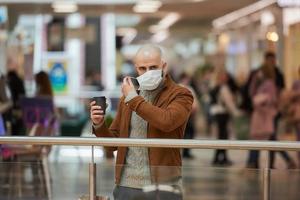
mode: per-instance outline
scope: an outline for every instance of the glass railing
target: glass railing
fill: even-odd
[[[135,186],[129,175],[126,181],[121,181],[121,186],[115,186],[115,168],[114,161],[103,161],[97,164],[96,171],[97,175],[96,182],[96,186],[97,196],[105,197],[110,199],[121,194],[133,195],[131,199],[151,199],[155,200],[168,199],[180,199],[181,195],[185,200],[204,199],[221,199],[244,200],[263,199],[263,169],[253,169],[229,167],[198,166],[196,165],[190,166],[184,165],[181,169],[181,177],[175,181],[159,181],[142,179],[141,183],[149,183],[142,186]],[[0,164],[0,199],[6,200],[15,199],[51,199],[55,200],[88,199],[89,187],[89,164],[85,162],[75,162],[67,163],[63,161],[57,162],[49,162],[46,167],[42,162],[32,161],[21,162],[11,161],[2,161]],[[291,200],[295,200],[299,199],[300,193],[300,170],[281,170],[271,170],[270,199],[275,200],[287,199]],[[174,171],[178,169],[177,167],[164,167],[153,167],[152,170],[161,172]],[[130,167],[133,171],[143,169],[147,169],[148,166],[138,167],[139,168]],[[117,166],[123,168],[127,166]],[[132,185],[132,189],[127,189]]]
[[[181,169],[181,179],[174,181],[158,181],[152,180],[150,184],[146,185],[137,192],[137,186],[131,186],[134,188],[127,190],[133,197],[130,199],[139,200],[149,199],[157,200],[167,199],[177,200],[181,195],[183,200],[208,199],[217,199],[243,200],[264,199],[264,185],[263,181],[264,169],[250,169],[242,167],[219,167],[200,165],[184,165]],[[299,199],[300,193],[300,170],[289,170],[285,169],[275,170],[271,170],[270,181],[270,200],[277,200],[284,199],[295,200]],[[113,195],[124,194],[124,187],[130,187],[130,183],[122,182],[120,187],[115,184],[115,167],[114,162],[110,161],[107,163],[101,163],[97,164],[97,173],[96,184],[97,196],[113,199]],[[165,167],[161,166],[152,168],[153,171],[161,171],[164,177],[164,172],[177,171],[178,167]],[[131,166],[135,170],[149,167],[145,166],[136,168]],[[116,166],[123,168],[127,166]],[[130,179],[126,182],[131,182]]]
[[[136,200],[142,200],[147,199],[160,200],[170,199],[174,200],[182,198],[186,200],[203,199],[221,199],[244,200],[262,199],[262,187],[261,183],[262,175],[262,171],[257,169],[211,167],[195,166],[183,166],[181,169],[181,177],[170,180],[158,181],[145,179],[139,182],[149,184],[136,186],[129,175],[126,180],[121,181],[120,186],[115,186],[115,164],[104,162],[97,165],[96,191],[98,197],[105,197],[112,200],[114,196],[126,195],[133,196],[129,199]],[[21,162],[8,161],[0,163],[1,174],[0,179],[0,199],[6,200],[17,199],[23,200],[32,199],[72,200],[77,199],[88,199],[89,189],[89,167],[88,163],[82,163],[78,162],[70,163],[61,162],[57,163],[49,163],[46,169],[42,163],[32,162]],[[289,199],[296,199],[300,196],[299,187],[299,172],[282,172],[273,171],[272,174],[271,199],[283,199],[279,197],[285,196]],[[178,169],[177,167],[153,167],[152,170],[161,172],[174,171]],[[145,169],[149,166],[140,166],[139,169]]]
[[[300,195],[300,170],[273,169],[269,170],[266,161],[266,151],[263,151],[261,169],[253,169],[245,168],[245,164],[235,162],[232,166],[210,165],[211,155],[204,159],[198,157],[193,160],[183,160],[183,166],[179,168],[174,166],[158,166],[150,167],[142,164],[130,165],[115,165],[115,159],[105,159],[102,147],[89,147],[97,144],[105,146],[111,146],[113,142],[115,146],[155,146],[170,147],[171,143],[175,148],[180,146],[207,149],[220,148],[234,149],[230,153],[235,150],[246,153],[244,149],[259,149],[264,150],[268,148],[275,150],[294,150],[299,149],[299,143],[289,142],[254,142],[194,140],[147,140],[100,138],[56,138],[36,137],[32,138],[22,137],[0,137],[0,143],[7,145],[14,143],[19,145],[25,143],[29,149],[30,145],[40,143],[46,145],[55,145],[51,150],[50,154],[46,151],[42,151],[38,154],[20,154],[13,155],[5,154],[0,163],[0,199],[53,199],[57,200],[78,199],[91,199],[88,195],[93,194],[104,199],[113,199],[119,195],[129,195],[130,199],[173,199],[185,199],[189,200],[200,199],[231,199],[235,200],[270,199],[297,199]],[[59,145],[81,145],[85,147],[61,146]],[[119,176],[119,180],[115,183],[115,173]],[[204,152],[198,156],[206,155],[206,150],[198,150]],[[63,148],[56,153],[57,147]],[[119,169],[119,175],[114,170]]]

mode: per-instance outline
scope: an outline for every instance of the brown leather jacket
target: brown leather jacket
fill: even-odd
[[[167,74],[165,81],[164,87],[154,101],[153,105],[145,101],[143,97],[139,96],[135,97],[126,104],[124,102],[124,96],[120,100],[116,116],[109,129],[104,124],[93,131],[97,137],[111,137],[128,138],[132,111],[134,111],[140,116],[148,122],[148,131],[147,138],[159,138],[182,139],[184,134],[185,127],[191,111],[193,101],[193,97],[190,91],[187,89],[174,83]],[[182,164],[180,152],[180,149],[174,148],[149,148],[149,162],[151,174],[151,178],[154,183],[161,183],[166,181],[170,181],[174,178],[182,176],[180,167]],[[116,168],[115,175],[115,183],[119,184],[123,167],[127,151],[127,147],[109,147],[108,149],[113,151],[117,150]]]

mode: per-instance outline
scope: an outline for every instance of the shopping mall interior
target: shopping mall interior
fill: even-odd
[[[300,193],[300,0],[109,0],[0,0],[0,200],[23,199],[67,200],[76,199],[126,199],[245,200],[263,199],[274,200],[298,200]],[[115,126],[120,107],[120,97],[124,95],[124,81],[128,77],[141,77],[137,69],[137,53],[142,48],[160,48],[164,71],[173,81],[191,93],[194,99],[180,139],[173,142],[166,134],[154,139],[163,139],[168,142],[146,147],[130,147],[122,167],[116,164],[117,151],[111,151],[93,134],[97,128],[90,112],[93,97],[106,96],[105,124]],[[155,170],[167,175],[180,168],[180,174],[175,186],[169,182],[160,183],[142,176],[143,186],[134,188],[147,196],[134,197],[122,193],[115,179],[116,172],[120,167],[126,173],[149,169],[149,176],[153,176]],[[177,150],[181,153],[182,166],[162,165],[150,166],[151,156],[140,166],[130,166],[130,162],[136,163],[142,160],[129,160],[131,150],[136,153],[138,148],[153,152],[155,148],[168,149],[158,145],[167,145],[171,149],[182,147],[180,140],[191,146]],[[137,110],[133,110],[130,130],[134,130],[134,117],[146,122],[145,133],[153,124]],[[150,138],[146,136],[128,136],[131,140]],[[176,108],[170,106],[158,108],[166,112]],[[120,184],[131,184],[123,175]],[[108,144],[121,144],[114,137]],[[153,101],[150,106],[161,107]],[[134,94],[142,96],[141,90]],[[157,192],[151,197],[150,192]],[[168,151],[175,154],[175,150]]]

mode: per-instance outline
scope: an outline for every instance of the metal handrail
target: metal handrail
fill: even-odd
[[[195,139],[191,140],[175,139],[140,139],[118,138],[105,138],[83,137],[39,137],[17,136],[4,136],[0,138],[0,144],[39,145],[61,145],[84,146],[109,146],[132,147],[149,147],[172,148],[183,148],[206,149],[221,149],[244,150],[258,150],[281,151],[300,151],[300,142],[267,141],[249,141],[227,140],[209,140]]]

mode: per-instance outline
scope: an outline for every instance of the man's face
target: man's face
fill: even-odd
[[[166,63],[165,62],[161,60],[160,56],[156,56],[155,55],[151,56],[138,56],[135,61],[135,67],[139,76],[150,70],[155,70],[164,69],[166,65]]]

